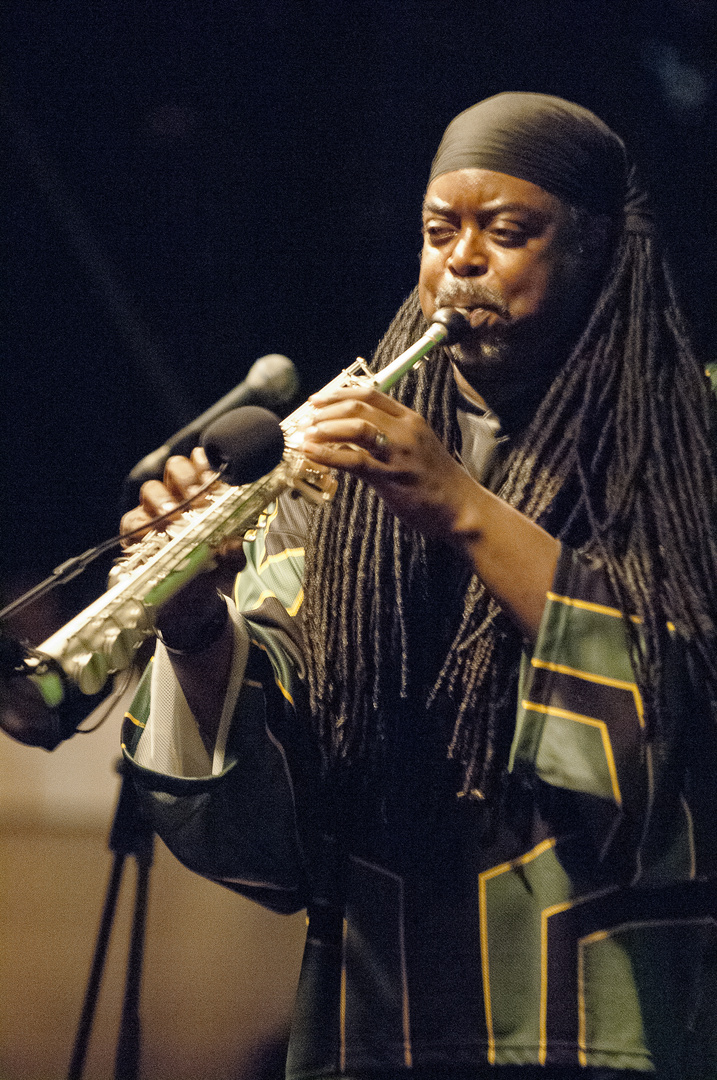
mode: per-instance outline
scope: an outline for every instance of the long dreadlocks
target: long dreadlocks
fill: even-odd
[[[668,619],[697,651],[711,692],[717,694],[715,649],[717,601],[717,540],[713,517],[717,487],[714,410],[709,388],[685,329],[666,268],[652,237],[626,232],[586,330],[514,448],[500,495],[559,539],[603,561],[623,611],[642,620],[642,633],[634,638],[636,673],[652,729],[661,719],[660,683]],[[482,584],[447,547],[401,526],[369,486],[344,475],[332,508],[315,514],[307,561],[305,615],[312,708],[327,760],[337,765],[375,758],[399,700],[408,698],[429,709],[441,690],[454,702],[456,720],[447,753],[462,765],[464,793],[486,793],[504,760],[514,712],[520,636]],[[396,398],[421,413],[452,453],[458,449],[455,386],[446,350],[396,386]],[[415,290],[400,310],[371,361],[377,371],[424,332],[425,324]]]
[[[650,734],[659,735],[664,718],[661,688],[668,621],[690,645],[711,695],[717,699],[717,534],[713,518],[717,489],[717,448],[713,398],[681,317],[644,196],[628,166],[623,143],[604,123],[581,107],[542,95],[504,94],[466,110],[449,125],[432,166],[431,177],[463,167],[489,168],[535,182],[566,202],[585,223],[618,222],[613,257],[585,330],[530,420],[515,437],[499,495],[553,535],[604,565],[629,630],[637,681],[643,695]],[[403,527],[368,486],[344,475],[332,508],[314,515],[307,557],[305,615],[311,708],[327,764],[334,769],[382,761],[382,748],[401,707],[434,710],[448,696],[454,711],[445,751],[461,768],[463,794],[487,795],[503,762],[513,723],[521,642],[519,633],[482,583],[448,547]],[[452,454],[458,452],[457,395],[448,352],[444,350],[397,385],[394,396],[421,414]],[[411,344],[426,328],[415,291],[403,305],[372,359],[376,371]]]

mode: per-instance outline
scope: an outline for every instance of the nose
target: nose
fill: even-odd
[[[474,226],[464,226],[458,235],[447,260],[447,267],[458,276],[476,276],[486,273],[488,266],[488,262],[483,238],[480,230]]]

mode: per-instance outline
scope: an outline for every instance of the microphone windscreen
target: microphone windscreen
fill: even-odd
[[[256,360],[245,377],[245,385],[257,394],[261,404],[272,409],[280,409],[292,403],[298,394],[300,387],[299,377],[295,366],[289,358],[282,354],[269,354]]]
[[[224,476],[229,483],[239,485],[254,482],[268,473],[281,462],[284,449],[284,438],[278,417],[268,410],[257,406],[246,406],[229,411],[209,425],[203,434],[201,441],[211,467],[216,470],[226,465]]]

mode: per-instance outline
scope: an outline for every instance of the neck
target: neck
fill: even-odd
[[[500,418],[502,427],[507,431],[524,427],[533,417],[554,379],[571,354],[576,340],[576,336],[567,334],[538,345],[512,342],[501,361],[495,364],[462,362],[460,345],[453,350],[454,359],[453,368],[457,385],[467,398],[484,408],[488,408]]]
[[[465,398],[483,409],[488,409],[489,407],[486,401],[463,375],[453,362],[453,372],[456,384],[458,388]]]
[[[518,387],[506,384],[505,380],[499,380],[481,379],[481,391],[480,393],[453,363],[453,369],[456,385],[465,398],[482,408],[494,413],[500,420],[502,430],[507,433],[521,429],[531,420],[547,390],[547,386],[544,380],[526,383],[525,381]]]

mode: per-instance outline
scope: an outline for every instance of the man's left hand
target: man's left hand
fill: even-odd
[[[448,452],[425,421],[416,413],[372,387],[355,386],[320,392],[309,399],[314,411],[313,424],[305,430],[303,450],[312,460],[357,476],[372,486],[394,514],[406,524],[429,536],[451,539],[460,508],[476,485],[463,468]]]

